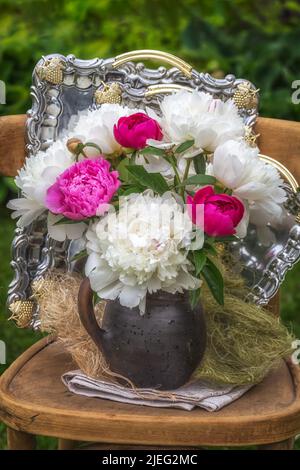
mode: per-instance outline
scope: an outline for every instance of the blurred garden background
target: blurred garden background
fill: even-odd
[[[6,83],[6,105],[0,105],[0,115],[25,113],[31,104],[30,94],[31,74],[35,64],[43,55],[55,52],[63,54],[72,53],[83,59],[98,57],[110,57],[126,51],[137,49],[159,49],[176,54],[189,62],[200,71],[206,71],[218,77],[231,73],[251,80],[261,91],[260,115],[295,120],[300,119],[300,106],[291,103],[292,82],[300,78],[300,2],[296,0],[214,0],[97,0],[0,0],[0,79]],[[13,235],[14,225],[5,206],[15,190],[12,179],[0,177],[0,251],[1,255],[0,274],[0,339],[7,343],[7,364],[0,367],[0,374],[26,348],[39,338],[38,334],[18,329],[7,321],[7,314],[5,306],[7,287],[12,275],[9,265],[10,257],[10,245]],[[284,320],[300,339],[300,266],[289,274],[282,290],[282,315]],[[40,437],[38,444],[40,448],[55,448],[56,440]],[[0,424],[0,450],[6,447],[4,426]]]

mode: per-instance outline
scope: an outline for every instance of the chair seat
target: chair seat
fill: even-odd
[[[41,340],[22,354],[2,376],[0,382],[0,418],[11,428],[33,434],[59,437],[66,439],[99,442],[109,442],[133,445],[167,446],[238,445],[264,444],[286,440],[300,432],[300,367],[282,362],[262,383],[254,387],[238,400],[220,411],[212,413],[199,409],[190,412],[174,409],[153,408],[119,403],[100,399],[77,396],[70,393],[61,382],[61,374],[77,367],[60,343],[49,337]]]

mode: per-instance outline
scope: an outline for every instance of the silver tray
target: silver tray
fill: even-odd
[[[114,58],[104,59],[81,60],[71,55],[66,57],[56,54],[41,57],[33,72],[33,83],[31,88],[32,108],[28,111],[27,128],[27,155],[35,155],[39,149],[47,149],[67,126],[71,116],[86,108],[98,106],[95,97],[95,91],[103,88],[103,83],[118,82],[122,92],[122,102],[127,105],[142,107],[148,106],[157,109],[158,101],[165,94],[182,87],[204,91],[224,100],[232,98],[241,84],[248,86],[250,90],[255,90],[255,86],[246,80],[237,78],[231,74],[222,79],[217,79],[206,73],[198,72],[181,60],[169,54],[156,51],[134,51]],[[300,203],[296,195],[297,184],[290,173],[279,165],[286,179],[286,187],[289,197],[282,223],[269,229],[270,236],[264,244],[259,241],[257,227],[250,225],[247,236],[244,240],[232,244],[231,248],[233,255],[242,265],[242,273],[251,289],[251,300],[261,305],[266,304],[275,295],[287,272],[300,258],[300,227],[294,216],[299,213]],[[49,268],[55,267],[67,270],[82,269],[80,265],[71,261],[74,254],[81,249],[80,242],[76,241],[63,243],[52,240],[47,233],[45,217],[41,217],[26,229],[17,229],[12,244],[12,267],[14,271],[14,277],[9,287],[8,304],[30,297],[30,281],[43,277]],[[239,111],[246,125],[251,129],[255,123],[257,116],[257,99],[251,106],[239,106]],[[173,67],[146,68],[142,62],[132,62],[141,59],[146,59],[163,61]],[[36,312],[30,326],[38,328],[38,312]]]

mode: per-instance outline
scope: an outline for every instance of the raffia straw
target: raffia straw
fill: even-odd
[[[207,348],[203,363],[195,372],[195,377],[222,384],[242,385],[259,383],[269,371],[279,365],[280,360],[291,354],[293,337],[281,322],[279,317],[275,317],[268,310],[251,303],[247,303],[243,300],[249,291],[245,285],[245,281],[239,275],[235,274],[224,265],[218,264],[223,273],[225,289],[225,305],[221,306],[215,301],[207,287],[203,285],[201,298],[205,313],[207,328]]]

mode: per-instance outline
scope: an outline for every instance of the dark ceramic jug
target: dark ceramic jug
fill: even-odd
[[[79,293],[78,300],[79,314],[83,325],[104,356],[111,370],[129,379],[138,387],[158,387],[163,390],[170,390],[175,389],[183,385],[188,381],[196,367],[199,365],[204,354],[206,343],[206,331],[203,311],[200,303],[193,311],[190,307],[187,296],[182,294],[169,294],[161,291],[147,296],[146,305],[146,313],[141,316],[138,308],[131,309],[121,306],[118,301],[108,301],[100,328],[95,317],[92,300],[93,296],[89,281],[86,277],[82,282]]]

